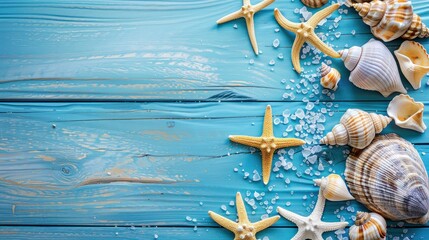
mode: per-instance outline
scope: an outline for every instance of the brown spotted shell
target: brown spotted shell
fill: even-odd
[[[384,240],[386,237],[387,229],[387,225],[385,220],[380,214],[374,213],[358,212],[356,216],[356,220],[354,225],[349,228],[349,234],[350,240]]]
[[[425,224],[429,218],[429,189],[428,176],[423,163],[418,153],[412,144],[404,139],[395,134],[378,135],[369,146],[362,150],[354,148],[346,161],[345,179],[352,194],[356,200],[372,211],[381,215],[386,218],[396,221],[402,220],[412,223]]]

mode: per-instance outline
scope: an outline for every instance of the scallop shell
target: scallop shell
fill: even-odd
[[[324,177],[320,179],[317,179],[313,180],[318,187],[319,185],[323,195],[326,199],[327,199],[331,201],[340,201],[353,200],[354,198],[349,192],[345,183],[341,176],[337,174],[331,174],[326,177],[327,178]]]
[[[414,99],[407,95],[402,94],[393,98],[389,104],[387,110],[388,115],[394,119],[396,125],[400,127],[414,130],[422,133],[426,130],[426,126],[423,120],[424,104],[420,102],[415,102]]]
[[[406,0],[389,0],[383,1],[379,0],[375,0],[367,3],[357,3],[351,4],[363,19],[364,22],[371,27],[372,34],[386,42],[394,40],[400,37],[407,39],[413,39],[417,37],[423,38],[425,37],[429,37],[429,30],[418,15],[413,13],[413,9],[410,1]]]
[[[417,42],[411,41],[404,41],[401,45],[399,49],[394,52],[396,56],[403,74],[410,83],[415,90],[419,89],[421,86],[421,81],[424,76],[429,72],[429,56],[424,46]]]
[[[335,91],[338,87],[338,82],[340,81],[341,77],[341,75],[338,70],[329,66],[324,63],[322,63],[322,65],[320,69],[321,74],[321,78],[320,83],[324,88],[331,89]]]
[[[306,6],[313,8],[319,8],[326,4],[329,1],[327,0],[301,0],[302,3]]]
[[[349,228],[349,234],[350,240],[382,240],[386,239],[387,229],[387,224],[384,218],[380,215],[376,213],[357,212],[355,224]]]
[[[335,125],[331,132],[330,132],[323,138],[320,141],[321,144],[336,145],[349,145],[356,148],[362,149],[369,145],[372,141],[377,133],[379,133],[391,122],[391,118],[383,115],[372,113],[368,113],[364,111],[357,109],[348,109],[341,119],[339,124]]]
[[[406,93],[406,91],[402,84],[397,65],[393,56],[387,48],[382,42],[372,39],[361,47],[353,47],[349,49],[340,51],[341,57],[347,69],[351,71],[349,79],[354,85],[362,89],[378,91],[385,97],[389,96],[391,93],[395,92]]]
[[[425,224],[429,218],[429,191],[428,176],[423,163],[418,153],[412,144],[395,134],[379,135],[374,140],[365,150],[353,149],[346,161],[346,165],[345,176],[347,184],[356,200],[372,211],[380,214],[384,217],[395,221],[404,220],[410,223]]]

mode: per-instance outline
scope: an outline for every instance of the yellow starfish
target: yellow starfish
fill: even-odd
[[[276,149],[295,146],[300,146],[306,143],[303,140],[294,138],[275,138],[273,133],[272,112],[271,107],[272,106],[268,105],[265,112],[263,128],[263,132],[261,137],[244,136],[240,136],[230,135],[229,138],[231,141],[250,146],[260,149],[262,153],[262,165],[263,181],[265,185],[268,183],[270,177],[273,154]]]
[[[256,233],[257,233],[269,227],[279,220],[280,217],[278,215],[276,216],[264,219],[255,223],[251,223],[248,218],[247,214],[241,194],[237,191],[236,198],[236,204],[238,219],[238,223],[224,217],[211,211],[208,212],[209,216],[216,222],[223,227],[229,230],[235,234],[234,240],[256,240]]]
[[[287,30],[296,33],[296,37],[292,47],[292,62],[295,69],[298,73],[301,73],[300,60],[299,56],[301,47],[303,46],[304,42],[308,42],[320,50],[327,55],[334,58],[341,58],[340,54],[320,40],[314,31],[320,21],[324,19],[335,11],[339,8],[340,4],[334,4],[318,12],[311,17],[307,22],[301,23],[295,23],[288,20],[282,15],[278,9],[274,9],[274,14],[275,18],[279,24],[281,26]]]
[[[258,55],[258,48],[255,34],[254,25],[254,20],[253,18],[254,14],[266,7],[275,1],[276,0],[264,0],[261,2],[255,5],[251,5],[250,0],[243,0],[243,4],[240,10],[239,10],[217,20],[217,24],[220,24],[243,17],[246,21],[246,22],[248,33],[251,43],[251,44],[256,55]]]

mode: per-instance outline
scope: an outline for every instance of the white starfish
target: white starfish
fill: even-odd
[[[325,204],[325,199],[322,194],[320,189],[318,198],[317,203],[313,211],[309,216],[305,217],[284,209],[280,207],[277,207],[277,212],[282,216],[292,222],[296,224],[298,228],[298,233],[290,240],[301,240],[306,239],[319,240],[323,240],[322,234],[325,232],[337,230],[346,227],[348,224],[348,222],[325,222],[321,221]]]

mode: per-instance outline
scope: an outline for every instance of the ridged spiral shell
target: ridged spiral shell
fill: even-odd
[[[386,218],[396,221],[403,220],[410,223],[425,224],[429,218],[429,191],[428,176],[423,163],[418,153],[412,144],[395,134],[379,135],[374,140],[365,150],[353,149],[346,161],[346,165],[345,176],[347,184],[352,194],[356,200],[372,211],[377,213]]]
[[[386,42],[394,40],[400,37],[404,39],[425,38],[429,37],[429,30],[418,15],[413,13],[413,9],[410,1],[406,0],[386,0],[384,1],[378,0],[364,3],[356,3],[352,4],[353,8],[359,13],[365,23],[371,27],[372,34]]]
[[[313,8],[319,8],[326,4],[329,1],[327,0],[301,0],[302,3],[306,6]]]
[[[355,224],[349,228],[349,234],[350,240],[382,240],[386,239],[387,229],[387,224],[384,218],[380,215],[376,213],[357,212]]]
[[[338,82],[340,81],[341,77],[341,75],[338,70],[329,66],[324,63],[322,63],[322,65],[320,69],[321,75],[320,83],[324,88],[331,89],[335,91],[338,87]]]
[[[339,52],[344,63],[347,69],[351,71],[349,79],[354,85],[362,89],[369,90],[378,91],[385,97],[389,96],[391,93],[396,92],[405,93],[407,92],[402,84],[397,65],[393,56],[386,46],[380,41],[372,39],[361,47],[356,46]]]
[[[322,179],[317,179],[313,180],[317,186],[319,186],[324,197],[329,200],[332,201],[340,201],[353,200],[354,198],[350,193],[348,190],[344,180],[342,179],[340,175],[336,174],[331,174],[326,177],[320,178]]]
[[[341,119],[339,124],[335,125],[331,132],[330,132],[323,138],[320,141],[321,144],[334,145],[349,145],[356,148],[362,149],[369,145],[372,141],[377,133],[379,133],[393,120],[389,117],[378,114],[365,112],[365,111],[357,109],[348,109]]]

